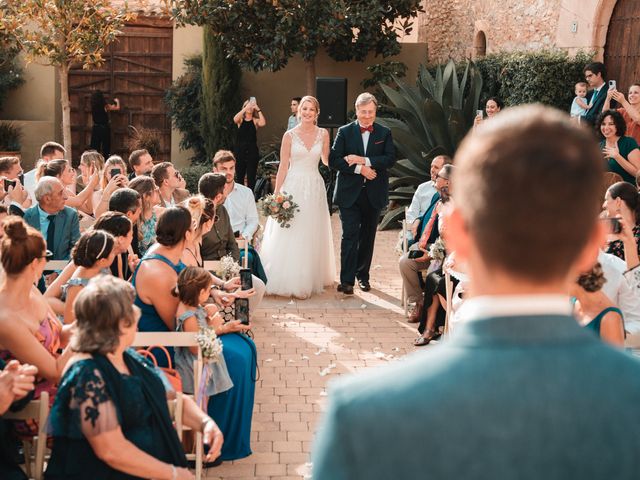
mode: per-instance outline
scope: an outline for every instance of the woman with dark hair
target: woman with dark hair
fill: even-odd
[[[493,117],[498,113],[504,108],[504,104],[502,100],[495,96],[487,99],[484,110],[486,114],[486,118],[482,115],[482,111],[479,110],[477,115],[474,120],[474,126],[481,124],[485,119],[489,119]]]
[[[126,282],[109,275],[94,278],[78,296],[74,305],[76,328],[71,344],[75,353],[65,370],[58,394],[50,414],[50,429],[54,438],[52,453],[45,476],[47,480],[76,480],[88,478],[121,480],[139,478],[170,479],[194,479],[193,474],[188,469],[184,451],[172,424],[167,404],[167,393],[157,372],[145,360],[129,349],[135,339],[137,322],[140,317],[140,310],[132,305],[135,295],[134,289]],[[184,396],[183,400],[184,424],[195,431],[203,432],[203,444],[211,445],[205,456],[205,460],[212,461],[219,455],[223,442],[222,434],[214,421],[197,407],[191,398]]]
[[[111,133],[108,112],[120,110],[120,103],[118,98],[114,98],[113,104],[108,104],[101,90],[96,90],[91,97],[91,108],[93,124],[91,136],[91,149],[101,152],[106,159],[110,154]]]
[[[615,89],[608,90],[606,99],[603,106],[603,110],[609,110],[611,98],[616,101],[622,106],[616,110],[622,115],[626,125],[626,134],[636,140],[640,144],[640,83],[634,83],[629,87],[628,94],[628,101],[625,97],[623,93]]]
[[[135,304],[141,309],[142,314],[138,327],[139,331],[162,332],[168,332],[175,331],[175,316],[178,305],[178,299],[170,293],[174,291],[179,274],[185,267],[181,260],[186,244],[191,241],[192,231],[191,215],[185,207],[178,206],[165,209],[163,215],[159,218],[156,229],[156,239],[157,243],[140,261],[132,277],[132,283],[136,290]],[[166,363],[161,351],[153,351],[159,364],[166,367]],[[173,348],[168,348],[171,358],[173,364]]]
[[[621,114],[614,110],[606,110],[599,115],[596,124],[597,129],[601,132],[603,139],[600,143],[600,147],[607,161],[607,170],[619,174],[625,181],[635,185],[635,177],[640,167],[640,150],[636,141],[632,137],[625,136],[626,130],[626,124]]]
[[[256,179],[256,175],[259,159],[259,151],[257,143],[257,128],[264,127],[266,123],[265,117],[256,102],[255,97],[251,97],[249,100],[245,101],[241,110],[234,116],[233,121],[238,126],[236,145],[234,153],[236,160],[236,182],[244,185],[245,177],[245,173],[247,180],[247,186],[253,191]]]
[[[133,271],[137,265],[139,260],[137,256],[132,252],[133,230],[133,225],[131,221],[124,213],[113,211],[109,211],[99,217],[93,227],[94,230],[103,230],[114,236],[115,242],[114,252],[115,257],[110,267],[111,273],[115,276],[125,280],[129,280]]]
[[[612,254],[626,261],[628,269],[632,269],[640,263],[639,259],[640,251],[640,195],[634,186],[626,182],[619,182],[610,186],[605,195],[605,199],[603,205],[603,209],[608,218],[618,218],[618,222],[622,225],[619,233],[612,232],[613,241],[610,242],[607,252]]]
[[[582,326],[595,333],[605,341],[620,348],[624,347],[624,324],[621,310],[614,305],[601,289],[606,281],[601,264],[597,263],[589,272],[581,274],[571,289],[570,295],[575,299],[574,309],[576,317]]]

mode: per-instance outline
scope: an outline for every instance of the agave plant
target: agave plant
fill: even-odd
[[[473,62],[468,61],[461,79],[459,81],[454,61],[450,61],[445,67],[437,66],[434,76],[421,64],[415,87],[395,79],[397,90],[385,85],[380,86],[394,106],[386,106],[395,117],[381,117],[378,121],[391,129],[396,149],[400,158],[390,171],[392,176],[389,184],[391,205],[380,225],[380,229],[394,228],[403,217],[405,207],[409,205],[418,185],[429,180],[430,161],[436,156],[443,154],[453,156],[459,144],[472,125],[477,109],[483,80]]]

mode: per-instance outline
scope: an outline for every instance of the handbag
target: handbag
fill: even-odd
[[[160,345],[153,345],[136,351],[146,358],[150,358],[156,368],[162,371],[168,381],[176,392],[182,392],[183,390],[181,377],[177,370],[174,369],[171,362],[171,358],[166,348]],[[158,367],[157,360],[151,350],[157,348],[163,351],[167,358],[168,367]]]

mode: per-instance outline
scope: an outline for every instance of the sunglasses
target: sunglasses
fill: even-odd
[[[54,255],[53,252],[47,249],[44,254],[44,255],[38,258],[43,258],[49,260],[51,260],[52,259]]]

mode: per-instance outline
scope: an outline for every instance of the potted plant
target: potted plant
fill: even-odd
[[[9,156],[15,156],[20,157],[21,141],[23,135],[21,127],[12,122],[0,122],[0,157]]]

